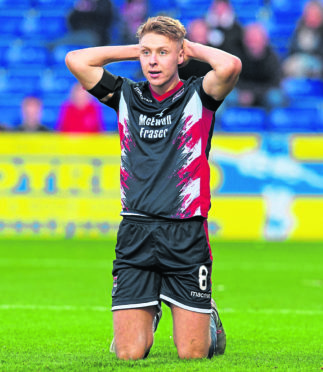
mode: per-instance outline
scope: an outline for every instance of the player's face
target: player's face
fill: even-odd
[[[149,82],[156,93],[163,94],[175,87],[179,81],[178,68],[178,64],[182,64],[184,59],[182,46],[178,42],[168,38],[166,36],[153,33],[145,34],[140,41],[140,61],[143,72],[144,75]]]

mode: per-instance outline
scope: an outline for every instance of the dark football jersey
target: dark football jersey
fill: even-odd
[[[158,98],[151,90],[148,82],[134,82],[124,77],[120,88],[116,90],[113,96],[106,104],[114,109],[118,115],[118,124],[121,148],[121,169],[120,173],[121,189],[122,215],[131,214],[154,216],[176,219],[183,219],[198,216],[207,217],[210,206],[210,171],[208,161],[211,139],[214,127],[214,113],[223,101],[216,101],[206,94],[202,87],[203,78],[193,78],[180,83],[173,91]]]

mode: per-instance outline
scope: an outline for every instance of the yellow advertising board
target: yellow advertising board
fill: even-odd
[[[0,236],[89,237],[100,237],[116,232],[120,219],[119,215],[121,206],[119,184],[120,145],[118,135],[66,135],[50,133],[38,134],[3,133],[0,138]],[[214,134],[212,142],[212,148],[210,154],[212,205],[209,216],[210,233],[220,239],[270,240],[301,239],[323,240],[323,136],[294,136],[243,134]]]

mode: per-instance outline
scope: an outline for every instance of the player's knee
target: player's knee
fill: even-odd
[[[132,347],[122,348],[117,349],[116,352],[117,358],[123,360],[136,360],[143,359],[146,357],[147,351],[145,348],[139,348],[135,346]]]
[[[193,342],[183,345],[177,345],[177,349],[178,355],[180,359],[197,359],[206,358],[208,355],[208,348],[198,342]]]
[[[151,342],[141,344],[139,343],[135,343],[124,345],[117,345],[116,350],[116,354],[118,359],[125,360],[137,360],[146,358],[148,356],[150,349],[152,345],[152,339]]]

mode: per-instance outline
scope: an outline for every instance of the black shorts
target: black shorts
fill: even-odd
[[[127,217],[123,218],[119,228],[116,249],[116,258],[113,264],[112,310],[136,308],[158,305],[161,300],[168,305],[172,304],[188,310],[203,313],[211,313],[211,282],[212,256],[208,238],[207,221],[200,219],[178,220],[149,219],[144,217]]]

